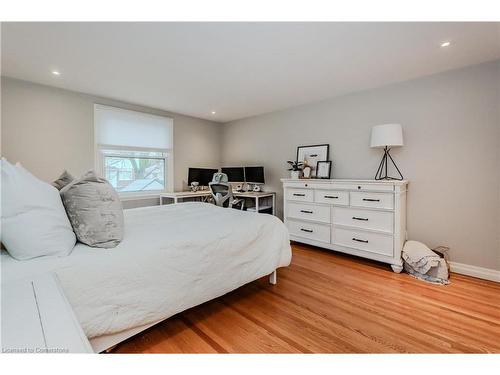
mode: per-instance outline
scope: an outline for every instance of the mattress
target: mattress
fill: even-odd
[[[78,243],[68,257],[43,257],[18,262],[2,250],[1,259],[2,283],[31,278],[47,272],[55,272],[70,303],[88,338],[116,333],[165,319],[182,311],[222,295],[243,285],[271,273],[277,268],[289,265],[291,260],[291,251],[287,229],[279,219],[273,216],[222,208],[207,203],[184,203],[175,205],[158,206],[125,210],[125,234],[122,243],[112,249],[97,249]]]

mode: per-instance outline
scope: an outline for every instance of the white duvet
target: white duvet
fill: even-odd
[[[84,331],[89,338],[115,333],[165,319],[177,313],[222,295],[243,285],[273,272],[276,268],[289,265],[291,256],[288,232],[283,223],[274,216],[221,208],[205,203],[185,203],[181,204],[125,210],[125,234],[123,242],[114,249],[95,249],[79,243],[68,257],[43,257],[26,261],[16,261],[2,251],[2,281],[33,277],[44,272],[55,271]]]

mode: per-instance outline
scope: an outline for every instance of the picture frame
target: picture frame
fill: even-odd
[[[323,179],[330,179],[331,177],[331,168],[332,162],[330,161],[319,161],[317,162],[316,171],[316,178]]]
[[[297,162],[304,162],[311,167],[311,178],[316,178],[317,161],[324,161],[329,159],[329,144],[317,144],[319,145],[297,146]]]

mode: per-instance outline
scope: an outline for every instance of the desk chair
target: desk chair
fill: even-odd
[[[221,207],[238,208],[237,206],[240,205],[239,209],[242,210],[244,209],[244,199],[238,199],[233,197],[232,188],[230,184],[226,182],[210,182],[209,185],[211,193],[216,205]]]

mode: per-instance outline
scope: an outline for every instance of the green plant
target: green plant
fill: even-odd
[[[304,164],[303,162],[293,161],[287,161],[287,164],[288,162],[290,168],[287,170],[292,171],[299,171],[303,169]]]

